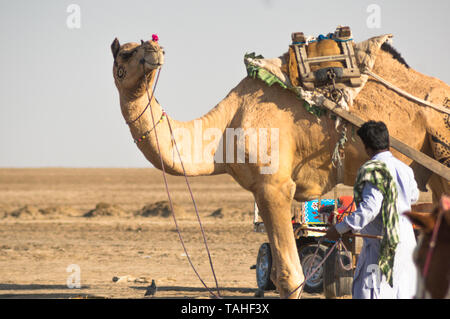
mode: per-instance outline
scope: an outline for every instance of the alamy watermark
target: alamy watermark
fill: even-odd
[[[366,20],[366,24],[369,29],[377,28],[377,29],[381,28],[381,7],[377,4],[371,4],[367,7],[366,12],[370,14],[369,15]]]
[[[66,268],[66,272],[70,273],[70,274],[67,278],[66,283],[68,288],[71,289],[77,288],[77,289],[81,288],[81,269],[79,265],[75,264],[71,264]]]
[[[81,27],[81,9],[79,5],[77,4],[71,4],[67,7],[66,12],[70,14],[66,17],[66,26],[70,29],[80,29]]]
[[[192,163],[197,164],[214,162],[217,163],[249,163],[258,164],[260,169],[260,174],[272,174],[278,172],[279,162],[279,128],[226,128],[225,132],[217,128],[209,128],[203,129],[203,124],[201,120],[194,120],[193,130],[181,127],[174,129],[173,134],[177,146],[180,153],[180,157],[175,156],[173,160],[177,163],[181,162],[188,164]],[[224,145],[224,136],[225,138],[225,148]]]

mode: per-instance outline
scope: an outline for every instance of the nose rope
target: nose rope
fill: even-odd
[[[171,124],[169,119],[167,116],[167,121],[170,131],[171,137],[179,158],[183,171],[185,180],[192,200],[195,210],[197,219],[199,224],[203,239],[205,248],[207,253],[210,265],[211,270],[214,278],[217,290],[219,297],[221,297],[220,294],[218,283],[214,269],[210,252],[207,242],[206,237],[200,218],[198,211],[198,209],[189,183],[187,177],[184,165],[181,159],[181,156],[178,147],[174,138]],[[211,293],[211,294],[217,298],[212,292],[208,289]],[[187,251],[186,254],[188,256]],[[200,277],[199,278],[201,281]]]
[[[127,125],[133,124],[134,123],[141,118],[150,105],[153,98],[156,87],[158,82],[161,69],[162,68],[159,68],[155,82],[152,92],[152,94],[150,98],[149,97],[149,101],[144,109],[139,116],[135,119],[131,121],[126,122]],[[144,79],[145,85],[146,86],[147,96],[148,94],[148,89],[146,79]],[[146,77],[144,66],[144,64],[143,63],[144,74],[144,78]]]
[[[209,249],[207,243],[206,238],[200,219],[197,207],[187,178],[185,169],[176,143],[173,135],[172,128],[169,121],[169,118],[167,117],[171,138],[174,143],[179,157],[187,185],[192,199],[197,217],[200,227],[203,238],[204,243],[208,256],[212,272],[216,285],[217,291],[217,295],[208,287],[200,276],[193,263],[187,250],[176,219],[173,207],[173,204],[168,185],[165,168],[161,152],[160,147],[158,136],[155,129],[155,135],[158,152],[160,156],[161,163],[161,167],[163,172],[163,177],[166,190],[172,215],[179,238],[184,251],[190,265],[196,275],[200,281],[203,285],[213,297],[218,299],[222,298],[220,294],[218,283],[214,269]],[[146,110],[150,105],[150,110],[153,126],[154,127],[156,126],[155,121],[151,107],[151,103],[159,76],[161,70],[160,66],[157,77],[151,97],[150,96],[148,90],[147,82],[145,82],[146,92],[149,102],[144,110],[134,122],[139,119]],[[145,69],[143,64],[144,77],[145,75]]]

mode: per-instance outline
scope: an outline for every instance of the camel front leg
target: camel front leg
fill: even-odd
[[[291,294],[292,291],[297,288],[299,284],[303,282],[304,277],[298,254],[291,221],[291,206],[295,185],[290,179],[287,183],[264,185],[255,192],[255,198],[263,221],[267,232],[271,248],[273,265],[272,280],[277,287],[281,298],[297,298],[299,290]]]

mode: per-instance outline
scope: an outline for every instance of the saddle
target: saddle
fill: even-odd
[[[321,107],[326,97],[330,99],[346,110],[352,105],[354,99],[363,88],[368,79],[368,75],[362,70],[372,70],[376,59],[377,53],[383,44],[392,38],[391,34],[380,35],[355,44],[349,27],[337,26],[335,34],[321,35],[317,37],[305,37],[302,32],[292,33],[292,43],[289,47],[289,51],[276,58],[267,59],[254,53],[245,53],[244,60],[248,76],[252,78],[259,79],[271,87],[275,82],[283,88],[291,91],[299,98],[305,101],[304,105],[308,112],[315,115],[319,118],[324,113]]]
[[[337,88],[343,88],[344,86],[357,87],[362,86],[361,74],[355,56],[353,39],[350,27],[346,26],[337,26],[335,33],[330,33],[326,36],[320,35],[316,38],[310,37],[306,37],[303,32],[298,32],[292,33],[292,43],[289,47],[288,58],[288,71],[290,80],[293,86],[301,86],[305,89],[310,90],[326,85],[332,84]]]

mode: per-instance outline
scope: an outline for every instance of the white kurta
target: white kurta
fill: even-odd
[[[389,286],[384,275],[381,275],[378,265],[380,246],[380,240],[376,239],[364,238],[362,250],[355,271],[352,290],[353,299],[399,298],[404,299],[414,297],[416,289],[417,271],[413,261],[413,252],[416,246],[416,240],[411,222],[402,214],[411,209],[411,205],[418,200],[419,193],[412,169],[394,157],[390,152],[386,151],[375,155],[371,160],[380,160],[386,164],[397,185],[398,196],[397,203],[397,211],[399,215],[399,241],[394,259],[393,276],[393,287]],[[370,183],[365,184],[362,195],[362,201],[354,213],[344,218],[342,222],[336,225],[337,231],[341,234],[349,231],[373,235],[382,235],[383,227],[382,217],[380,213],[383,199],[381,192]]]

